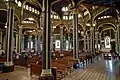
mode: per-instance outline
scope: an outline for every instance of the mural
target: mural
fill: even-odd
[[[106,36],[105,39],[105,48],[111,48],[110,41],[111,43],[110,39],[111,40],[109,36]]]

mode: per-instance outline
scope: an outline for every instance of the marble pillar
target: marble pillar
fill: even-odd
[[[75,59],[78,59],[78,14],[76,9],[74,9],[73,12],[73,54]]]
[[[43,31],[42,38],[42,72],[40,78],[40,80],[54,80],[52,75],[51,66],[50,50],[51,36],[51,15],[50,17],[51,13],[51,1],[49,0],[43,0],[43,7],[42,11],[43,15],[43,29],[42,33]]]

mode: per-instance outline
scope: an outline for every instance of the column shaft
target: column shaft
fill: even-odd
[[[18,53],[18,34],[16,32],[16,50]]]
[[[24,50],[24,35],[22,35],[21,38],[21,50]]]
[[[41,49],[41,45],[40,41],[41,35],[39,31],[38,36],[37,47],[37,52],[40,53]]]
[[[75,59],[78,59],[78,15],[79,14],[75,13],[73,15],[73,54]]]
[[[68,50],[70,50],[70,35],[68,35]]]
[[[42,42],[42,70],[41,77],[51,76],[52,75],[51,70],[51,66],[50,61],[51,63],[50,59],[51,61],[50,56],[50,49],[51,35],[51,26],[50,28],[51,24],[51,18],[50,20],[51,16],[50,18],[51,5],[50,0],[43,0],[43,27]]]
[[[89,43],[90,45],[89,38],[89,34],[87,37],[87,50],[90,51],[90,46]]]
[[[92,54],[93,52],[93,28],[91,28],[90,31],[90,50]]]
[[[60,29],[60,50],[62,54],[63,52],[63,26],[61,26]]]
[[[22,34],[22,28],[20,24],[19,31],[19,38],[18,42],[19,40],[18,47],[18,52],[21,53],[21,46]]]
[[[98,50],[98,32],[96,32],[95,37],[96,35],[95,39],[96,37],[96,50]]]
[[[118,51],[118,41],[117,36],[118,38],[117,31],[115,31],[115,32],[115,51]]]
[[[117,27],[117,31],[118,41],[117,39],[118,43],[118,45],[117,43],[118,47],[118,51],[120,54],[120,23]]]
[[[84,49],[86,52],[86,35],[84,35]]]
[[[8,4],[8,8],[7,15],[7,29],[6,33],[7,37],[6,42],[6,48],[5,52],[7,55],[7,62],[11,62],[9,65],[12,65],[12,57],[13,47],[13,42],[12,44],[13,40],[13,34],[14,20],[14,11],[13,7],[9,6],[9,2]]]
[[[37,36],[35,36],[35,50],[37,53],[37,42],[38,44]]]
[[[100,46],[100,51],[102,48],[102,43],[101,40],[102,42],[101,34],[99,34]]]
[[[29,36],[29,46],[28,44],[29,48],[29,51],[33,50],[32,49],[31,47],[32,43],[31,45],[32,40],[32,36]]]

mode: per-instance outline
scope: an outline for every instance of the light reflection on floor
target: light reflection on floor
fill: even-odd
[[[91,66],[91,64],[84,69],[74,71],[74,72],[69,75],[64,79],[62,80],[120,80],[120,61],[115,59],[109,60],[104,60],[103,57],[97,57],[99,58],[95,58],[99,60],[95,60],[93,64]],[[15,80],[38,80],[38,77],[35,76],[31,77],[29,73],[29,69],[26,68],[16,67],[14,72],[10,73],[8,73],[0,74],[0,80],[2,79]]]

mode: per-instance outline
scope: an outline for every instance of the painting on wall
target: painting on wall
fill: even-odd
[[[56,40],[55,43],[55,47],[56,49],[60,49],[60,40]]]
[[[105,39],[105,48],[111,48],[110,42],[111,40],[109,36],[106,36]]]

